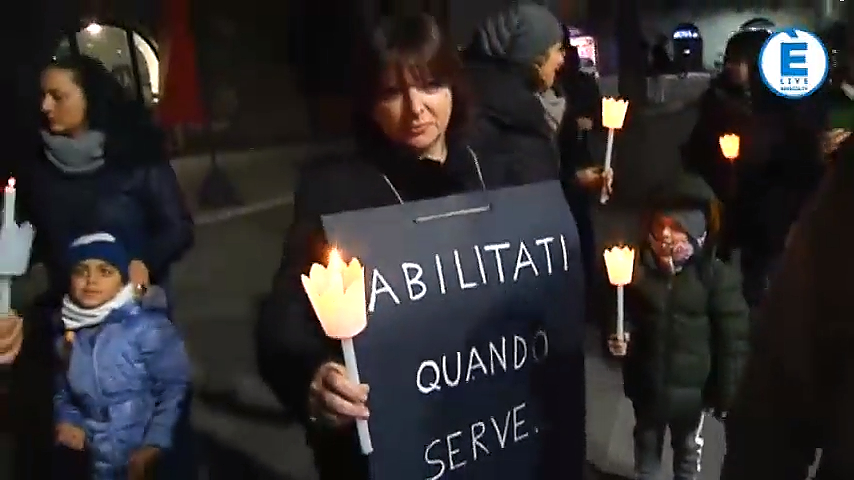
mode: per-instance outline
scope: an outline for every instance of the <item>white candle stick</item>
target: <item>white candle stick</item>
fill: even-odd
[[[0,276],[0,315],[8,315],[11,311],[11,282],[12,278],[8,276]]]
[[[15,180],[14,178],[10,178],[4,190],[3,219],[2,229],[5,229],[16,226],[15,219],[15,211],[16,195]]]
[[[624,317],[625,313],[624,296],[624,286],[619,284],[616,288],[617,294],[617,314],[616,333],[619,339],[624,339],[625,335],[625,322]]]
[[[344,362],[346,369],[348,378],[352,383],[357,385],[361,383],[359,376],[358,368],[355,351],[352,339],[345,339],[341,341],[344,358]],[[357,431],[361,449],[363,454],[367,455],[373,452],[373,448],[368,423],[366,419],[360,419],[356,421]]]
[[[605,173],[611,170],[611,166],[613,150],[613,146],[615,133],[615,129],[609,128],[608,130],[605,157],[605,163],[603,173]],[[606,180],[603,184],[600,196],[600,204],[606,204],[609,198],[608,187]]]
[[[3,215],[2,225],[0,228],[4,232],[8,232],[8,230],[18,226],[15,220],[16,196],[15,179],[10,177],[4,190]],[[11,312],[11,276],[0,276],[0,314],[6,315]],[[2,252],[6,255],[10,252]]]
[[[349,381],[356,385],[361,383],[352,339],[366,328],[367,318],[364,277],[364,268],[358,259],[353,258],[349,264],[345,264],[336,249],[330,252],[328,265],[313,264],[308,275],[302,275],[302,284],[319,321],[327,336],[341,341],[345,367]],[[367,420],[357,420],[356,425],[362,453],[366,455],[373,451]]]
[[[631,283],[633,275],[633,271],[635,255],[634,249],[627,247],[615,247],[605,250],[603,254],[609,281],[612,285],[616,287],[617,295],[617,305],[616,333],[619,339],[625,339],[625,286]]]
[[[608,129],[608,133],[605,158],[605,172],[611,171],[611,163],[615,130],[621,129],[623,126],[628,106],[628,101],[624,100],[619,100],[614,98],[604,97],[602,100],[602,126]],[[603,184],[600,196],[600,203],[604,204],[608,201],[609,195],[607,182]]]

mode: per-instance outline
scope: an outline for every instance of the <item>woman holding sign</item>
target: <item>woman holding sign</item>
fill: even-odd
[[[457,49],[440,31],[434,19],[425,15],[383,21],[373,34],[365,52],[359,56],[365,62],[356,74],[355,105],[358,151],[351,157],[310,165],[302,172],[295,195],[294,217],[286,239],[281,264],[273,280],[272,292],[261,311],[256,333],[259,370],[279,399],[297,414],[307,428],[309,444],[313,447],[321,480],[356,480],[368,478],[366,458],[360,454],[354,421],[370,416],[369,387],[349,381],[343,365],[341,344],[327,339],[299,279],[314,263],[325,264],[331,250],[321,224],[321,215],[404,203],[517,183],[517,179],[469,147],[465,129],[469,108]]]

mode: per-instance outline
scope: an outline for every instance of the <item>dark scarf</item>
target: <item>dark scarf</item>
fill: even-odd
[[[385,159],[377,164],[403,197],[404,201],[413,201],[432,198],[437,198],[482,188],[473,157],[465,143],[449,141],[447,157],[443,163],[427,158],[418,158],[412,153],[396,147],[388,147],[384,155],[379,155]]]

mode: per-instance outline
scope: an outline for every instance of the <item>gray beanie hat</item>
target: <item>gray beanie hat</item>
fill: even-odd
[[[546,7],[531,2],[515,3],[514,4],[490,16],[478,27],[471,46],[488,57],[504,59],[522,65],[530,65],[539,57],[546,54],[547,50],[556,43],[562,42],[564,36],[560,22]]]

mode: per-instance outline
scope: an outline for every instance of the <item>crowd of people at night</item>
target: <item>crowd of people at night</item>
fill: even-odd
[[[781,98],[764,86],[756,61],[769,32],[756,30],[735,33],[727,44],[723,68],[699,100],[697,121],[681,149],[682,167],[634,208],[642,213],[643,227],[633,282],[626,287],[626,333],[613,333],[614,313],[587,307],[587,324],[601,331],[603,351],[622,367],[625,394],[634,409],[635,479],[660,479],[665,433],[670,431],[674,480],[698,480],[702,465],[702,429],[710,416],[724,422],[727,444],[721,480],[803,480],[820,452],[816,480],[854,479],[854,426],[846,409],[854,395],[854,356],[845,353],[854,333],[848,318],[850,216],[854,207],[854,139],[846,128],[832,128],[829,119],[840,110],[854,116],[854,63],[841,55],[824,87],[801,101]],[[41,128],[18,136],[31,155],[16,159],[9,172],[20,186],[15,219],[32,224],[37,232],[30,262],[43,264],[49,282],[43,293],[0,320],[0,359],[8,368],[9,428],[14,438],[14,479],[197,479],[190,421],[193,388],[190,362],[175,318],[170,272],[194,245],[194,222],[164,148],[164,139],[148,109],[131,98],[99,60],[71,54],[54,59],[41,71]],[[308,163],[302,170],[294,193],[293,216],[270,291],[256,318],[257,369],[280,403],[304,425],[320,480],[366,480],[372,477],[356,438],[356,422],[371,416],[370,387],[348,378],[340,345],[325,336],[300,279],[329,252],[322,216],[553,180],[559,181],[578,232],[588,304],[594,303],[595,279],[604,275],[593,219],[600,195],[620,190],[611,170],[590,154],[590,137],[603,129],[601,96],[595,76],[585,73],[565,27],[543,6],[521,1],[483,18],[465,49],[454,44],[430,15],[383,18],[363,43],[352,77],[354,150],[332,159]],[[737,162],[724,158],[718,140],[729,133],[741,139]]]

